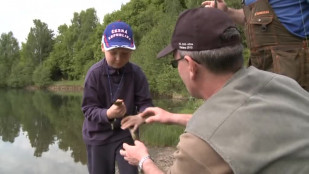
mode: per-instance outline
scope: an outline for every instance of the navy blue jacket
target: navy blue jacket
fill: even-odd
[[[83,138],[86,144],[97,145],[110,143],[130,136],[129,131],[120,129],[120,125],[121,119],[116,119],[113,130],[112,130],[110,121],[107,117],[107,110],[116,99],[123,99],[125,103],[127,111],[126,115],[134,115],[153,105],[149,89],[149,86],[146,77],[141,68],[129,61],[122,69],[115,69],[109,66],[104,58],[102,60],[93,65],[88,71],[85,79],[84,90],[82,105],[82,110],[85,117],[83,125]]]

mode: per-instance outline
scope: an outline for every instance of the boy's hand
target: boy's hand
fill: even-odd
[[[119,118],[123,117],[126,113],[126,107],[124,101],[121,99],[117,99],[114,103],[107,111],[107,117],[110,119]]]

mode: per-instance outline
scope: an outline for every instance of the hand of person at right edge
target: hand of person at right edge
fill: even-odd
[[[209,7],[212,8],[217,8],[225,12],[227,12],[228,8],[224,0],[217,0],[217,6],[214,0],[209,0],[207,1],[202,2],[202,3],[201,5],[207,8]]]

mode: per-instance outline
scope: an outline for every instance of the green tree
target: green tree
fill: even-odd
[[[27,50],[25,49],[25,45],[26,44],[22,43],[22,48],[20,52],[20,57],[19,61],[14,64],[12,68],[12,71],[8,80],[8,86],[12,87],[17,88],[32,84],[32,73],[34,69],[34,66],[32,62],[27,60],[25,55]]]
[[[79,14],[75,14],[75,15],[72,21],[72,27],[74,34],[78,36],[76,42],[74,42],[73,49],[73,53],[71,68],[72,71],[69,74],[72,79],[79,79],[82,77],[83,67],[87,62],[92,60],[94,57],[94,47],[99,45],[94,45],[96,39],[94,35],[95,34],[95,30],[98,23],[98,20],[96,15],[96,11],[92,8],[91,8],[84,11],[83,11]]]
[[[186,3],[187,8],[195,8],[199,6],[200,6],[203,1],[197,0],[185,0],[185,5]]]
[[[45,67],[50,69],[51,74],[51,78],[53,81],[62,80],[68,80],[70,72],[72,71],[71,67],[73,54],[72,56],[74,42],[76,40],[68,26],[65,24],[58,27],[58,35],[55,39],[54,42],[55,42],[53,50],[50,54],[49,58],[46,60],[48,67]]]
[[[53,37],[54,35],[52,30],[48,29],[48,25],[45,23],[37,19],[35,19],[34,21],[33,19],[34,25],[34,27],[30,29],[30,33],[28,35],[27,41],[25,45],[25,53],[26,59],[31,61],[35,66],[42,63],[49,55],[52,50],[53,44]]]
[[[20,52],[20,58],[18,62],[14,65],[8,81],[8,85],[12,87],[21,87],[34,84],[32,77],[34,70],[39,66],[37,65],[42,65],[43,61],[46,60],[52,50],[53,44],[53,31],[49,29],[47,25],[39,20],[35,19],[34,21],[34,27],[30,29],[27,39],[26,43],[22,43],[22,48]]]
[[[26,53],[28,53],[29,57],[24,57],[29,60],[31,60],[33,66],[35,67],[33,72],[31,72],[32,76],[31,75],[32,80],[35,84],[39,86],[43,86],[49,82],[50,80],[50,75],[48,70],[43,68],[43,61],[45,61],[49,55],[52,50],[54,42],[53,39],[53,31],[49,29],[48,28],[47,24],[44,23],[39,20],[33,20],[35,27],[30,29],[30,31],[26,45],[27,50]]]
[[[97,37],[97,27],[99,24],[95,9],[90,8],[85,11],[81,11],[81,13],[74,13],[71,26],[63,25],[58,27],[59,34],[56,38],[53,53],[52,51],[49,58],[47,61],[49,66],[47,67],[51,73],[51,79],[54,80],[64,79],[65,80],[78,80],[84,76],[85,70],[84,66],[88,64],[91,60],[93,62],[95,53],[100,47],[100,38]]]
[[[47,66],[44,64],[40,64],[35,70],[33,73],[32,77],[34,82],[36,86],[40,87],[44,87],[50,84],[51,84],[52,80],[51,82],[51,74],[49,66]]]
[[[5,33],[1,34],[0,43],[0,87],[2,87],[7,86],[8,82],[7,83],[10,73],[11,73],[13,64],[19,59],[19,47],[16,37],[15,39],[12,32],[10,32],[6,34]]]

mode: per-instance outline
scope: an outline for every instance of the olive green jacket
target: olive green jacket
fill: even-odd
[[[309,94],[298,85],[296,81],[284,76],[259,70],[253,67],[246,69],[241,69],[229,80],[223,88],[207,100],[193,115],[186,128],[186,133],[196,136],[204,141],[206,145],[210,145],[224,160],[232,169],[234,173],[239,174],[268,173],[286,173],[290,174],[301,173],[309,173]],[[180,140],[180,144],[185,144]]]

